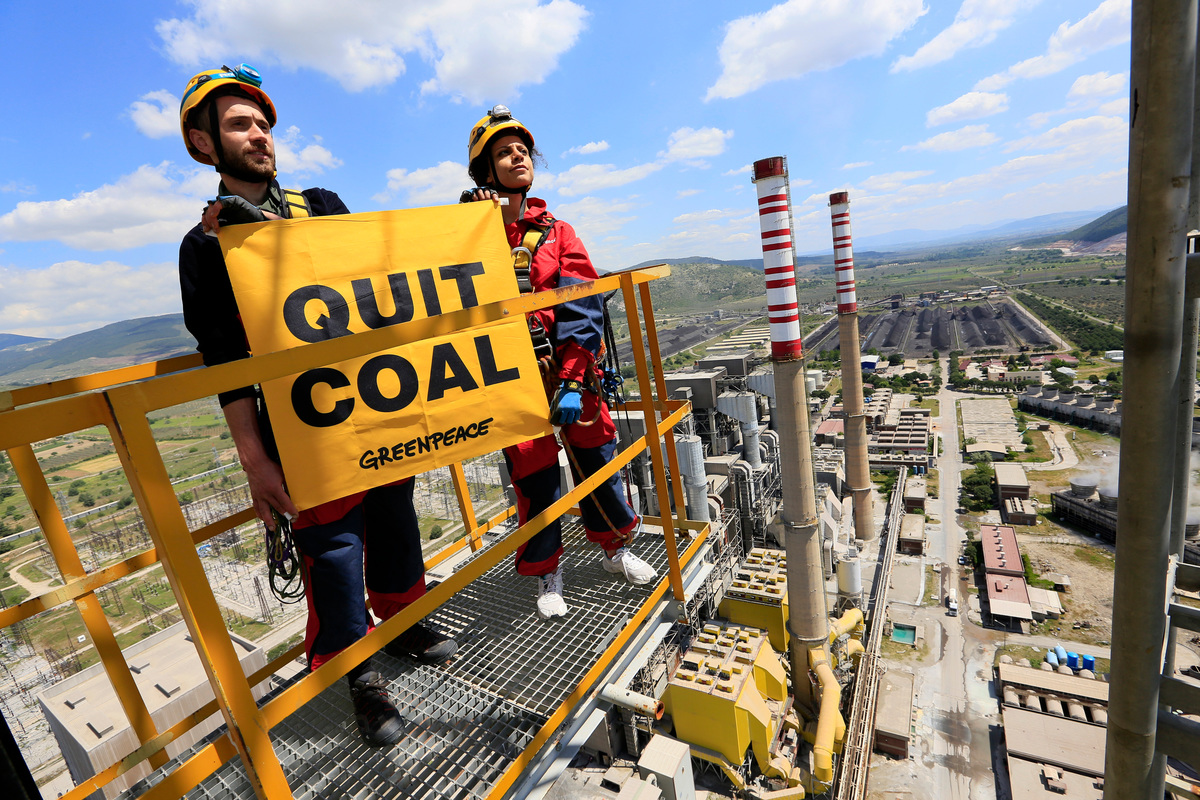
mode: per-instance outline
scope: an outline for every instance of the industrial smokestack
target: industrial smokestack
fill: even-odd
[[[862,369],[850,221],[848,191],[830,194],[836,289],[842,371],[843,408],[845,413],[845,446],[847,470],[847,482],[853,498],[854,529],[857,540],[868,541],[875,538],[872,508],[867,435],[862,385]]]
[[[773,157],[754,162],[753,173],[758,199],[770,327],[783,498],[781,517],[787,561],[790,649],[794,692],[798,703],[814,708],[817,698],[809,676],[809,649],[826,647],[829,628],[817,510],[809,418],[794,268],[789,190],[785,157]]]

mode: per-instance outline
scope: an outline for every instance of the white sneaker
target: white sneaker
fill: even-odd
[[[553,617],[564,617],[568,612],[568,607],[565,603],[563,596],[563,575],[561,567],[555,572],[538,578],[538,590],[537,607],[538,615],[543,619],[549,619]]]
[[[602,559],[602,566],[609,573],[621,573],[630,584],[637,585],[642,585],[650,582],[657,577],[657,572],[653,567],[623,547],[617,550],[610,559],[606,553]]]

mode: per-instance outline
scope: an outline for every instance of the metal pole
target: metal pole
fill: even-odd
[[[1191,290],[1194,280],[1185,280],[1183,338],[1181,349],[1180,372],[1177,383],[1177,436],[1175,454],[1170,553],[1183,560],[1185,536],[1188,514],[1191,471],[1193,409],[1195,404],[1196,355],[1200,342],[1200,296]],[[1193,118],[1192,166],[1187,223],[1189,234],[1187,252],[1194,255],[1197,247],[1200,225],[1200,163],[1196,156],[1200,153],[1200,126],[1197,119],[1200,115],[1200,97],[1194,97],[1192,110]],[[1177,628],[1168,627],[1164,674],[1171,675],[1175,672]],[[1200,263],[1195,262],[1197,256],[1190,254],[1187,271],[1200,270]],[[1200,80],[1196,80],[1193,92],[1200,92]],[[1196,69],[1200,71],[1200,60],[1196,60]]]
[[[1128,202],[1129,206],[1124,384],[1122,418],[1118,521],[1112,645],[1112,678],[1107,739],[1104,798],[1120,800],[1163,797],[1162,761],[1155,758],[1155,734],[1166,627],[1165,604],[1177,421],[1176,404],[1182,335],[1187,213],[1190,180],[1197,0],[1136,0],[1133,4]]]

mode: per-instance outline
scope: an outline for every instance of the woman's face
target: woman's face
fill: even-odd
[[[493,177],[503,186],[521,188],[532,184],[534,169],[533,161],[524,140],[519,135],[507,135],[497,139],[491,144]]]

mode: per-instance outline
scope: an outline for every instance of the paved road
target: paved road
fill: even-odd
[[[952,587],[958,589],[961,616],[947,617],[944,604],[913,609],[912,618],[925,629],[925,645],[931,653],[920,664],[902,663],[888,666],[914,673],[914,724],[916,735],[909,761],[872,760],[871,795],[890,790],[898,797],[926,797],[950,800],[992,800],[998,796],[993,756],[994,732],[999,721],[998,705],[991,693],[990,668],[995,636],[966,622],[968,596],[957,559],[966,536],[955,515],[962,465],[956,419],[956,400],[968,396],[945,388],[939,394],[939,416],[933,419],[935,432],[942,441],[942,452],[937,461],[940,474],[939,497],[929,499],[926,505],[929,522],[925,564],[940,563],[941,597]],[[943,375],[948,374],[948,363],[943,359]]]

